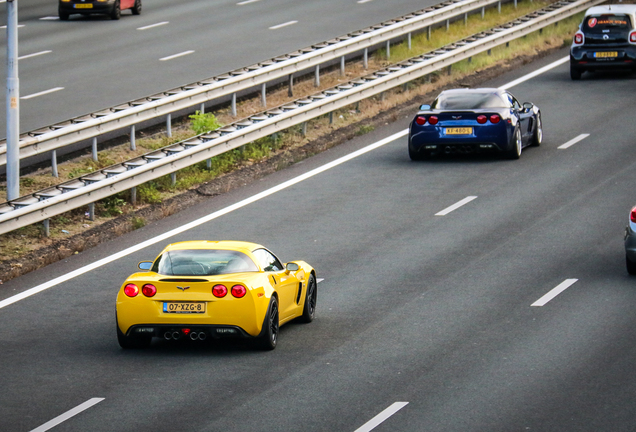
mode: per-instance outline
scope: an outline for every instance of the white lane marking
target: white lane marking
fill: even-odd
[[[59,16],[47,16],[45,17],[39,18],[39,20],[59,20]]]
[[[169,238],[246,206],[310,178],[394,141],[408,134],[408,128],[386,138],[315,169],[273,187],[220,210],[143,242],[66,274],[27,290],[0,302],[0,309],[88,272]]]
[[[325,279],[323,278],[317,278],[317,283],[319,283],[323,281]]]
[[[360,0],[356,2],[359,4],[361,4],[373,1],[371,0]]]
[[[46,50],[44,51],[43,51],[35,53],[22,56],[18,57],[18,60],[21,60],[38,56],[50,53],[53,51],[49,50]]]
[[[271,30],[275,30],[278,29],[298,23],[298,21],[294,20],[295,21],[291,21],[277,25],[268,28]]]
[[[444,216],[453,211],[461,207],[471,201],[477,198],[477,196],[469,196],[465,198],[456,203],[449,207],[435,214],[435,216]]]
[[[104,398],[93,398],[85,402],[70,410],[46,423],[32,430],[31,432],[44,432],[54,427],[89,408],[104,400]]]
[[[237,3],[237,5],[243,5],[253,3],[260,1],[261,0],[248,0],[244,1]]]
[[[190,51],[186,51],[170,56],[158,59],[161,61],[165,61],[180,57],[191,54],[195,52],[194,50],[188,50]]]
[[[25,25],[17,25],[17,28],[21,28],[26,26]],[[7,27],[5,24],[4,26],[0,26],[0,28],[6,29]]]
[[[165,21],[163,22],[161,22],[145,26],[137,28],[137,30],[144,30],[160,26],[168,24],[170,22]]]
[[[21,97],[22,98],[19,98],[24,100],[33,98],[37,97],[51,93],[59,91],[64,89],[64,87],[57,87],[51,89],[36,93]]]
[[[500,87],[502,89],[507,89],[517,85],[521,83],[537,76],[547,71],[559,66],[565,62],[569,61],[569,56],[566,56],[552,63],[529,74],[528,74]]]
[[[535,306],[539,307],[543,306],[558,295],[575,283],[579,279],[567,279],[550,291],[530,306]]]
[[[556,147],[559,149],[566,149],[589,136],[589,134],[581,134],[573,139],[561,145],[562,146]]]
[[[368,432],[372,430],[382,423],[401,409],[409,403],[407,402],[395,402],[368,422],[353,432]]]

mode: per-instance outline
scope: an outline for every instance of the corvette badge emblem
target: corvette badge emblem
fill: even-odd
[[[184,291],[190,288],[189,286],[187,287],[183,287],[177,286],[177,288],[183,291]]]

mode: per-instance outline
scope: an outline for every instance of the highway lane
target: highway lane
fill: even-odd
[[[432,0],[376,0],[361,4],[354,1],[327,0],[308,2],[281,0],[266,0],[240,5],[240,1],[220,1],[194,0],[183,2],[164,0],[144,0],[142,14],[136,17],[126,11],[119,22],[103,17],[82,18],[74,15],[68,22],[45,18],[57,18],[57,5],[56,1],[20,0],[18,13],[19,25],[19,56],[47,51],[51,52],[19,61],[20,96],[24,97],[62,87],[59,91],[21,101],[20,131],[29,131],[77,116],[174,88],[252,64],[411,12],[436,3]],[[4,4],[0,8],[0,23],[6,23],[6,10]],[[160,59],[193,50],[191,54],[164,61]],[[275,29],[269,28],[296,20],[297,24]],[[6,65],[6,49],[1,49],[0,56],[1,63]],[[0,69],[0,80],[6,83],[6,67]],[[6,136],[6,123],[0,123],[0,136]],[[5,117],[5,104],[0,104],[0,119]],[[0,44],[4,44],[7,35],[3,30],[0,34]],[[143,29],[161,23],[167,24]]]
[[[158,341],[146,352],[124,352],[118,348],[114,334],[114,298],[119,284],[135,267],[137,261],[156,255],[162,242],[0,310],[1,378],[0,429],[29,431],[92,398],[105,399],[58,426],[55,430],[263,430],[354,431],[396,401],[409,403],[373,430],[632,430],[633,371],[634,281],[625,272],[621,235],[633,197],[632,131],[626,94],[633,85],[633,77],[569,81],[567,64],[511,89],[521,99],[536,102],[544,112],[546,140],[540,148],[527,149],[518,162],[482,158],[413,163],[407,157],[405,137],[173,238],[169,241],[203,238],[243,238],[267,244],[285,260],[302,258],[316,266],[320,278],[318,319],[312,324],[283,326],[279,347],[272,353],[255,352],[246,344],[177,345]],[[2,285],[0,300],[255,194],[402,129],[408,121],[404,119],[249,186],[215,198],[198,208],[153,224],[116,241]],[[569,277],[579,280],[541,308],[530,305]],[[434,215],[469,196],[478,197],[444,216]],[[584,132],[590,136],[563,151],[557,147]],[[516,71],[489,84],[502,85],[520,75]]]

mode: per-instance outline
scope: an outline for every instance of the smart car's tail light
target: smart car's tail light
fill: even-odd
[[[232,286],[231,291],[232,295],[237,298],[241,298],[245,296],[246,292],[246,288],[244,286],[240,285],[236,285]]]
[[[487,117],[484,115],[479,115],[476,120],[480,124],[485,124],[487,121]]]
[[[636,44],[636,31],[631,31],[629,35],[629,42],[633,44]]]
[[[221,298],[227,295],[228,289],[223,285],[218,284],[220,285],[215,285],[212,289],[212,293],[215,297],[220,298]]]
[[[574,40],[573,40],[575,45],[582,45],[584,42],[584,36],[582,32],[577,32],[574,36]]]
[[[630,221],[634,223],[636,223],[636,207],[633,207],[630,213]]]
[[[490,116],[490,119],[491,123],[496,124],[501,120],[501,117],[499,115],[495,114],[494,114]]]
[[[139,288],[134,284],[127,284],[124,288],[124,293],[129,297],[133,297],[137,296],[139,292]]]
[[[428,120],[429,124],[434,125],[436,125],[438,122],[438,118],[435,116],[430,116]]]
[[[144,296],[149,297],[153,297],[157,292],[157,288],[153,285],[149,284],[145,284],[142,288],[142,292]]]
[[[424,125],[426,122],[426,117],[422,116],[417,116],[415,120],[416,124],[420,125]]]

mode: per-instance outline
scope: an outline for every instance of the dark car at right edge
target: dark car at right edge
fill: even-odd
[[[594,6],[587,10],[578,30],[574,36],[570,51],[570,75],[572,80],[580,80],[583,73],[602,70],[621,69],[632,71],[636,71],[636,4],[613,5]]]

